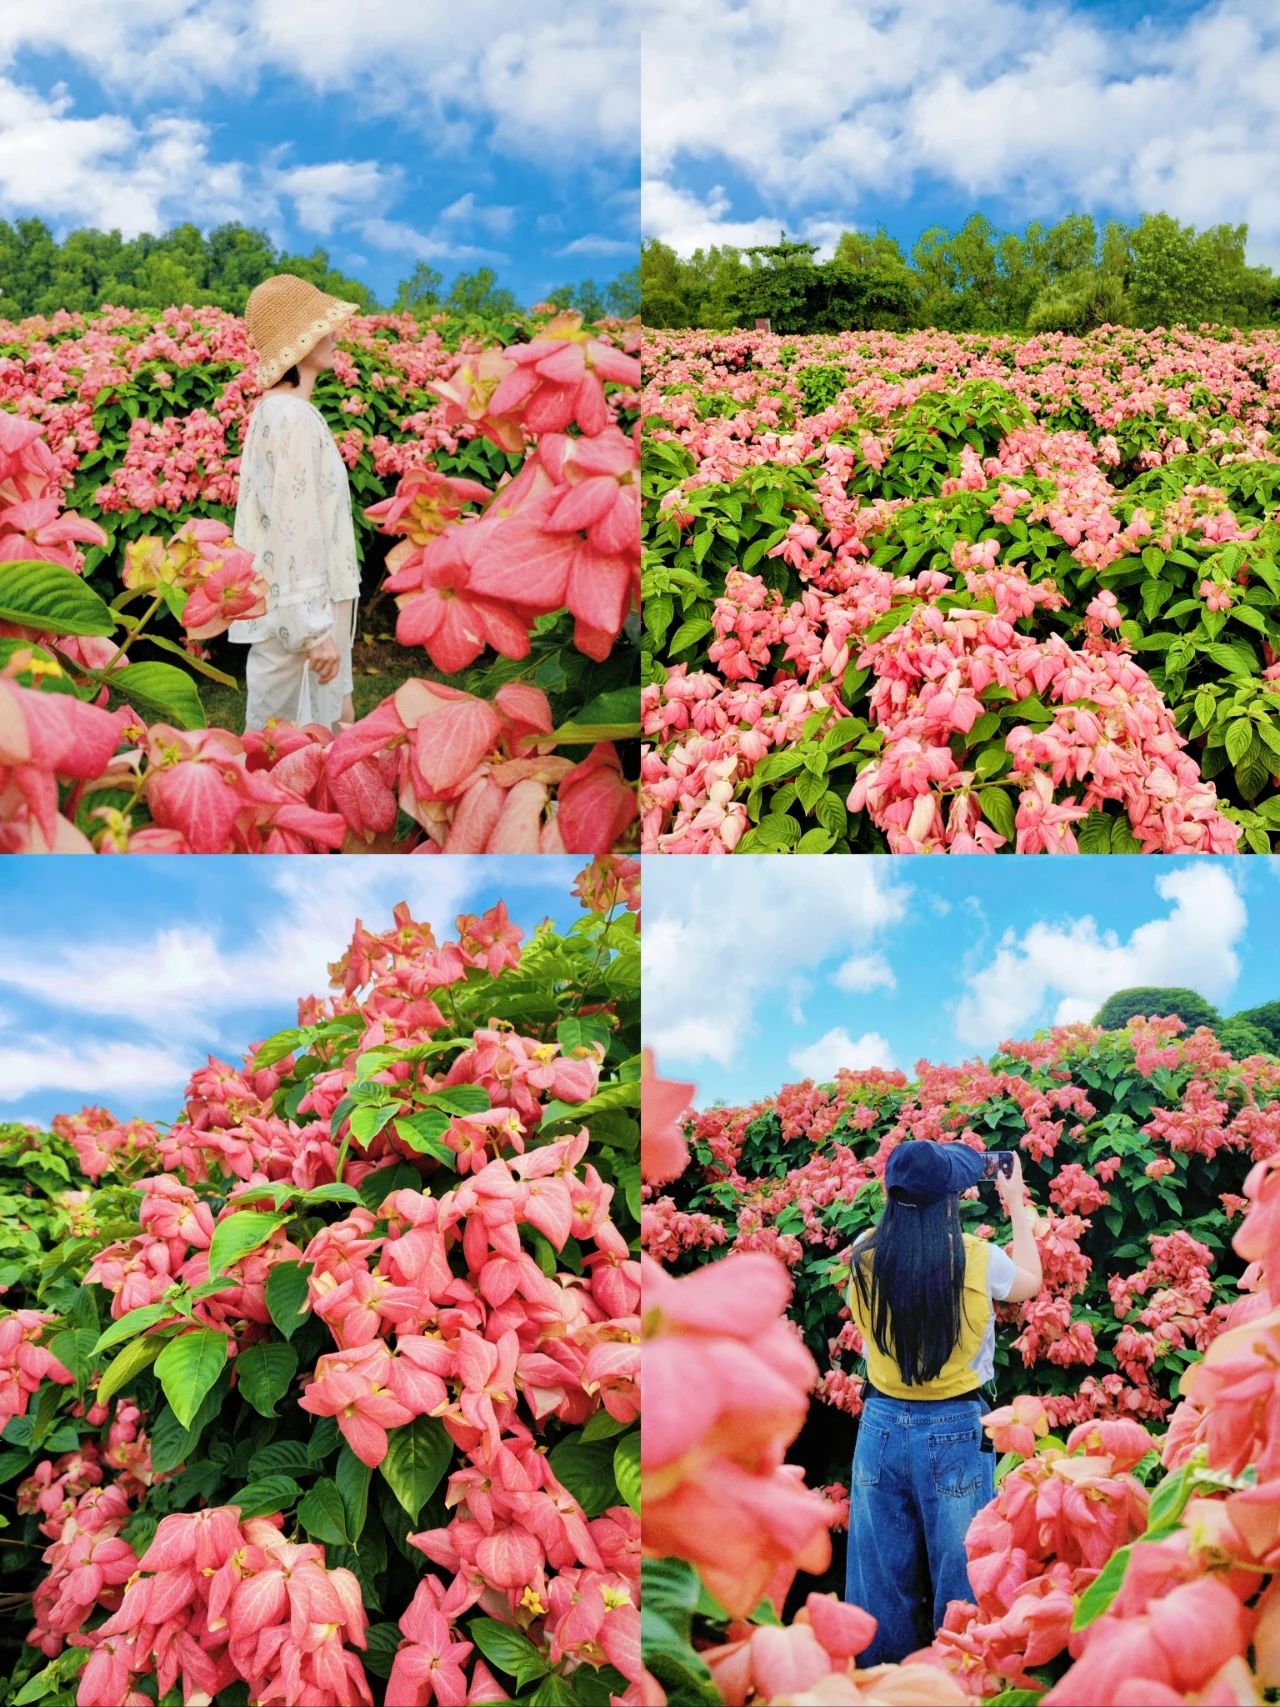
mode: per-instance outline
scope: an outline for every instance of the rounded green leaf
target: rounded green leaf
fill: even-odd
[[[423,1506],[443,1477],[453,1456],[453,1444],[438,1419],[419,1415],[406,1427],[391,1431],[388,1438],[388,1451],[379,1468],[399,1503],[415,1522]]]
[[[625,1437],[616,1444],[613,1464],[615,1480],[619,1492],[633,1511],[639,1514],[641,1491],[640,1462],[640,1435],[638,1429]]]
[[[218,1276],[248,1253],[262,1244],[287,1220],[287,1216],[266,1212],[249,1210],[236,1212],[219,1221],[214,1230],[210,1246],[209,1271],[211,1279]]]
[[[58,635],[105,636],[112,634],[118,625],[106,603],[77,573],[61,564],[39,561],[19,561],[0,564],[0,620]]]
[[[183,1428],[189,1427],[203,1399],[218,1377],[227,1359],[228,1342],[226,1335],[214,1329],[200,1328],[170,1341],[156,1360],[156,1371],[170,1405]]]
[[[98,1385],[97,1392],[98,1402],[105,1403],[143,1369],[157,1359],[163,1343],[159,1339],[152,1337],[131,1341],[109,1364]]]
[[[187,672],[179,667],[158,661],[148,661],[127,664],[122,670],[112,672],[109,679],[112,691],[119,699],[153,713],[157,712],[179,727],[188,730],[206,728],[207,720],[195,682]]]
[[[302,1491],[299,1484],[287,1475],[271,1475],[249,1484],[238,1492],[231,1495],[226,1503],[239,1506],[242,1519],[271,1515],[290,1509]]]
[[[298,1366],[298,1354],[293,1347],[279,1341],[269,1340],[255,1343],[240,1352],[235,1363],[239,1391],[249,1404],[263,1416],[275,1416],[277,1403],[287,1391]]]
[[[267,1307],[276,1326],[287,1339],[291,1338],[308,1313],[304,1308],[308,1295],[308,1279],[312,1266],[293,1260],[272,1265],[267,1278],[265,1290]]]

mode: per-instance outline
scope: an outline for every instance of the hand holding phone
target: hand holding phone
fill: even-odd
[[[1021,1159],[1017,1152],[991,1152],[992,1159],[998,1159],[998,1165],[993,1174],[996,1190],[1007,1215],[1012,1216],[1016,1207],[1020,1207],[1024,1201]]]
[[[1014,1152],[1006,1150],[988,1151],[984,1157],[984,1179],[998,1179],[1002,1176],[1007,1179],[1013,1176],[1015,1157]]]

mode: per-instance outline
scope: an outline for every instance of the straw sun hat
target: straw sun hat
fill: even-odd
[[[358,304],[330,296],[302,278],[285,273],[264,280],[249,294],[244,317],[249,336],[258,353],[258,380],[263,392],[275,384],[282,374],[306,355],[322,338],[360,310]]]

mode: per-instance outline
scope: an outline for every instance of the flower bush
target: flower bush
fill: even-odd
[[[1269,852],[1280,825],[1280,511],[1280,459],[1273,430],[1275,334],[1105,329],[1084,338],[862,332],[785,341],[763,334],[648,333],[644,397],[646,559],[642,787],[643,846],[650,851]]]
[[[170,310],[153,322],[117,312],[0,326],[0,843],[6,851],[607,851],[628,845],[636,794],[615,744],[638,735],[635,645],[625,629],[638,593],[639,520],[636,332],[621,324],[586,327],[575,313],[504,328],[504,346],[469,336],[451,349],[439,328],[420,335],[404,317],[374,316],[351,322],[333,372],[317,382],[316,402],[342,421],[370,412],[372,433],[347,425],[339,440],[358,498],[396,487],[359,512],[366,565],[387,564],[383,590],[397,602],[396,639],[420,654],[422,673],[355,725],[344,748],[320,725],[238,733],[208,728],[196,677],[235,683],[211,661],[205,643],[264,607],[265,583],[231,536],[240,437],[256,394],[242,323],[218,310]],[[423,717],[444,711],[429,744],[450,754],[429,775],[406,756]],[[216,393],[214,413],[195,404]]]
[[[15,1532],[3,1559],[11,1599],[34,1590],[28,1650],[9,1679],[8,1699],[105,1707],[151,1700],[418,1704],[456,1701],[639,1702],[639,1270],[630,1242],[639,1216],[638,865],[605,856],[580,875],[584,917],[563,936],[546,923],[526,943],[501,904],[441,942],[401,906],[387,931],[357,927],[328,998],[302,1001],[297,1026],[193,1075],[180,1115],[165,1128],[92,1109],[56,1120],[50,1155],[76,1155],[84,1176],[20,1277],[10,1270],[0,1340],[4,1504]]]
[[[1080,1421],[1042,1376],[1004,1374],[1012,1399],[984,1419],[1001,1458],[996,1499],[975,1518],[966,1541],[974,1603],[952,1602],[935,1640],[897,1666],[860,1672],[855,1659],[875,1631],[865,1611],[802,1587],[784,1604],[797,1570],[822,1571],[829,1551],[822,1526],[847,1527],[847,1509],[804,1487],[806,1467],[781,1463],[803,1420],[803,1391],[857,1412],[857,1383],[833,1383],[799,1337],[806,1266],[792,1244],[768,1243],[758,1214],[723,1261],[673,1278],[644,1256],[649,1379],[669,1379],[698,1354],[705,1397],[685,1409],[644,1453],[645,1497],[696,1501],[698,1484],[717,1460],[746,1463],[757,1480],[785,1483],[787,1494],[754,1504],[737,1554],[720,1553],[718,1601],[708,1590],[706,1532],[666,1530],[645,1546],[645,1661],[659,1686],[694,1690],[707,1703],[999,1702],[1018,1707],[1138,1707],[1138,1703],[1259,1703],[1277,1688],[1277,1412],[1280,1147],[1274,1125],[1277,1062],[1213,1060],[1205,1031],[1179,1042],[1137,1019],[1125,1038],[1131,1075],[1142,1081],[1184,1071],[1225,1076],[1173,1108],[1171,1083],[1146,1118],[1197,1171],[1216,1176],[1242,1147],[1251,1156],[1239,1192],[1226,1192],[1218,1229],[1244,1211],[1229,1242],[1208,1240],[1238,1274],[1233,1295],[1209,1312],[1217,1288],[1205,1242],[1173,1232],[1146,1234],[1153,1260],[1135,1275],[1112,1274],[1107,1286],[1122,1316],[1139,1301],[1157,1340],[1182,1337],[1176,1408],[1151,1403],[1162,1371],[1138,1356],[1120,1384],[1093,1388]],[[782,1181],[742,1173],[782,1137],[732,1109],[682,1119],[690,1088],[659,1082],[645,1112],[646,1193],[667,1182],[677,1144],[690,1143],[692,1172],[717,1176],[711,1190],[761,1199]],[[794,1086],[767,1109],[790,1145],[831,1146],[842,1166],[850,1132],[871,1130],[888,1085],[845,1074],[836,1090]],[[1004,1051],[1027,1078],[1046,1071],[1066,1094],[1106,1095],[1097,1035],[1077,1028]],[[763,1381],[738,1354],[743,1298],[762,1299],[753,1343],[788,1328],[787,1350]],[[1071,1259],[1049,1212],[1037,1230],[1050,1291],[1077,1296],[1089,1270]],[[1111,1209],[1080,1163],[1065,1163],[1054,1180],[1057,1209]],[[933,1106],[928,1136],[980,1143],[972,1127],[954,1128],[973,1066]],[[1133,1131],[1111,1124],[1112,1147],[1094,1170],[1135,1192]],[[778,1570],[760,1604],[744,1610],[761,1579],[725,1566],[734,1557]],[[669,1200],[645,1209],[675,1249],[682,1219]],[[810,1162],[804,1187],[789,1200],[810,1216],[826,1198]],[[1050,1109],[1040,1109],[1038,1141],[1024,1143],[1024,1166],[1049,1139]],[[997,1127],[1017,1093],[1007,1085],[994,1105]],[[737,1502],[728,1514],[705,1512],[702,1523],[734,1524]],[[650,1272],[659,1274],[659,1309],[649,1310]],[[1167,1185],[1170,1171],[1140,1176]]]

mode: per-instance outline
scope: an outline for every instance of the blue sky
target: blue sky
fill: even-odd
[[[646,7],[643,52],[644,231],[686,252],[716,242],[738,245],[775,240],[780,223],[829,252],[842,229],[886,227],[907,248],[933,223],[955,228],[977,210],[1003,230],[1077,211],[1132,220],[1144,211],[1164,211],[1195,225],[1248,223],[1251,260],[1280,266],[1280,199],[1274,195],[1274,162],[1280,141],[1280,14],[1270,0],[1065,0],[743,0],[698,10],[672,0],[654,0]]]
[[[488,264],[523,302],[567,281],[606,280],[635,263],[638,246],[638,0],[598,10],[567,0],[544,0],[534,16],[495,0],[410,0],[48,0],[0,7],[0,218],[41,216],[61,235],[78,225],[120,230],[126,237],[192,220],[205,228],[229,219],[260,227],[293,253],[326,247],[336,265],[367,282],[383,302],[421,258],[447,277]]]
[[[0,1118],[40,1121],[87,1104],[103,1104],[120,1117],[174,1118],[189,1074],[212,1053],[237,1061],[250,1044],[296,1021],[297,998],[329,993],[326,965],[343,954],[358,916],[371,929],[388,929],[394,904],[403,899],[444,938],[460,912],[479,913],[502,899],[526,936],[547,916],[565,928],[581,915],[572,887],[581,857],[323,859],[267,856],[254,858],[9,859],[0,876]]]
[[[663,1074],[696,1082],[699,1103],[750,1101],[807,1077],[829,1078],[838,1066],[896,1066],[911,1075],[920,1058],[953,1062],[990,1053],[1003,1039],[1031,1036],[1038,1027],[1090,1018],[1114,990],[1139,985],[1192,986],[1227,1013],[1279,998],[1280,862],[1250,858],[1171,861],[1157,858],[781,857],[730,860],[662,859],[645,861],[644,1030]]]

